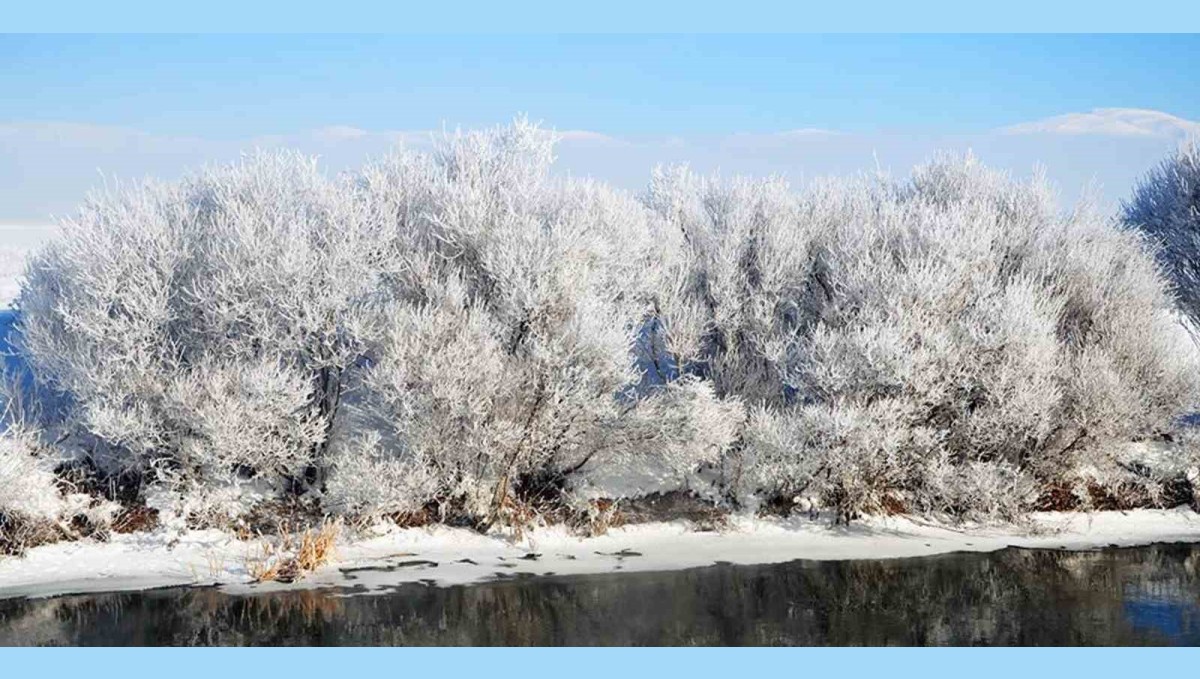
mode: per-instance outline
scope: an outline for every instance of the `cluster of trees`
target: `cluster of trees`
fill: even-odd
[[[0,513],[28,512],[20,496],[45,494],[39,475],[71,456],[105,478],[138,478],[145,494],[167,494],[188,515],[231,518],[280,497],[308,497],[325,512],[361,516],[427,512],[468,518],[480,527],[527,522],[538,511],[594,512],[596,502],[683,488],[731,509],[797,499],[849,518],[860,512],[903,511],[1015,518],[1053,487],[1084,496],[1116,462],[1122,444],[1166,437],[1200,397],[1200,361],[1189,329],[1199,319],[1200,162],[1187,150],[1147,178],[1119,223],[1082,206],[1064,214],[1043,179],[1016,182],[967,158],[940,158],[901,180],[873,176],[824,182],[798,193],[781,180],[705,178],[679,167],[656,170],[645,193],[634,197],[597,182],[551,175],[554,136],[520,119],[506,128],[451,136],[431,155],[403,151],[348,175],[329,178],[308,158],[292,154],[258,155],[169,184],[149,183],[94,197],[28,265],[11,340],[34,383],[9,390],[8,404],[36,399],[37,409],[8,407],[0,454]]]

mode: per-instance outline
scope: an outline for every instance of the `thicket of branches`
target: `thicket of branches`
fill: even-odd
[[[798,195],[779,180],[720,182],[676,169],[657,172],[646,201],[676,232],[667,284],[656,298],[663,361],[710,382],[720,397],[741,397],[752,409],[738,449],[725,465],[732,498],[808,495],[818,504],[836,507],[842,515],[895,510],[1015,516],[1036,503],[1039,493],[1056,486],[1082,496],[1128,441],[1151,439],[1175,427],[1175,417],[1194,405],[1200,384],[1194,344],[1174,310],[1160,275],[1136,234],[1116,227],[1084,205],[1063,215],[1042,178],[1019,184],[969,158],[935,160],[902,182],[876,177],[825,183]]]
[[[32,258],[20,300],[19,342],[38,377],[66,401],[65,424],[102,474],[134,474],[179,493],[190,513],[236,514],[255,502],[301,493],[318,499],[332,512],[388,513],[451,508],[487,525],[540,504],[570,503],[573,483],[588,485],[583,473],[615,464],[659,464],[679,476],[728,447],[734,435],[710,391],[701,383],[640,388],[632,348],[645,318],[654,278],[652,221],[636,201],[594,182],[550,178],[552,137],[521,120],[507,129],[453,136],[433,155],[402,153],[353,175],[328,180],[310,159],[290,154],[257,156],[168,185],[149,184],[92,199],[56,241]]]
[[[1123,205],[1123,218],[1128,225],[1145,233],[1152,244],[1171,282],[1180,307],[1193,321],[1200,321],[1200,139],[1185,144],[1145,176],[1137,186],[1131,199]]]
[[[519,120],[507,128],[449,136],[432,155],[401,151],[352,174],[327,178],[311,159],[291,154],[258,155],[169,184],[149,183],[94,197],[28,265],[13,342],[36,379],[41,415],[11,426],[0,447],[0,462],[34,485],[54,476],[48,459],[143,483],[142,498],[164,491],[190,516],[234,518],[266,503],[298,498],[332,514],[464,518],[481,528],[596,510],[596,502],[685,488],[728,508],[794,501],[836,509],[844,519],[861,512],[902,511],[1014,518],[1052,490],[1081,496],[1112,479],[1123,444],[1162,438],[1195,403],[1200,381],[1194,344],[1141,237],[1083,206],[1063,214],[1043,181],[1015,182],[967,158],[936,160],[902,181],[873,177],[823,182],[799,193],[780,180],[703,178],[681,168],[659,169],[640,200],[597,182],[552,176],[553,136]],[[0,480],[0,513],[44,491]]]
[[[0,340],[0,556],[21,553],[27,548],[39,544],[106,531],[119,510],[117,504],[84,492],[56,473],[66,457],[39,426],[40,416],[37,393],[18,363],[2,352],[7,347]],[[0,312],[0,334],[7,330],[11,320],[11,313]]]
[[[356,377],[355,418],[337,444],[328,498],[331,506],[358,511],[410,512],[433,503],[441,513],[450,508],[483,518],[483,524],[519,521],[529,510],[594,494],[621,495],[622,487],[592,488],[597,474],[613,467],[656,466],[667,475],[684,476],[701,463],[716,459],[736,436],[727,419],[741,414],[736,406],[719,407],[706,385],[687,383],[640,388],[632,349],[650,310],[648,302],[656,284],[655,223],[636,201],[594,181],[551,179],[552,137],[521,122],[505,130],[452,137],[434,156],[403,153],[371,166],[352,178],[352,200],[365,210],[381,239],[382,273],[374,312],[378,323],[362,369]]]

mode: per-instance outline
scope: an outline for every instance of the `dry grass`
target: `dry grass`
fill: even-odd
[[[578,512],[569,523],[576,532],[585,537],[594,537],[604,535],[611,529],[620,527],[626,524],[628,518],[620,509],[617,501],[609,499],[597,499],[589,501],[585,510]]]
[[[77,537],[69,533],[64,526],[57,522],[41,519],[32,519],[19,515],[0,512],[0,556],[21,556],[29,549],[43,545]]]
[[[428,526],[436,522],[438,518],[435,511],[428,507],[425,507],[420,509],[411,511],[393,513],[386,516],[394,525],[400,528],[411,528]],[[360,521],[366,524],[369,520],[364,517]]]
[[[341,526],[340,522],[324,521],[318,529],[305,531],[301,536],[300,545],[295,558],[301,572],[310,572],[325,564],[334,556],[336,541],[340,533]]]
[[[142,505],[136,505],[122,510],[113,521],[111,530],[115,533],[149,532],[160,525],[159,511]]]
[[[257,554],[248,555],[245,562],[247,572],[255,583],[271,581],[292,582],[317,569],[331,560],[335,553],[336,542],[341,532],[341,521],[324,519],[316,528],[307,529],[297,537],[286,525],[279,525],[277,542],[261,540]]]
[[[258,554],[247,554],[245,561],[245,569],[254,582],[265,582],[277,579],[281,559],[278,547],[270,542],[264,541],[259,544]]]

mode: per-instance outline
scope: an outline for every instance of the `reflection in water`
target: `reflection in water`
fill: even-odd
[[[408,583],[384,595],[345,596],[354,590],[297,591],[249,596],[227,595],[213,589],[178,588],[141,592],[0,601],[0,644],[147,645],[762,645],[1128,645],[1155,644],[1200,645],[1200,543],[1082,552],[1011,549],[989,554],[956,554],[904,560],[805,562],[760,566],[721,565],[685,571],[519,579],[444,588]]]

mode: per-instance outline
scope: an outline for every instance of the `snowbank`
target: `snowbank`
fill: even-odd
[[[25,557],[0,559],[0,598],[152,588],[161,586],[219,584],[226,592],[243,593],[318,587],[348,587],[365,593],[387,591],[396,584],[421,581],[439,585],[464,584],[492,579],[534,575],[674,570],[728,562],[741,564],[774,563],[800,559],[824,560],[898,558],[962,551],[991,551],[1010,546],[1075,549],[1200,540],[1200,514],[1184,508],[1173,510],[1144,510],[1083,514],[1035,513],[1031,526],[1023,529],[945,526],[907,518],[872,518],[848,527],[831,528],[826,520],[736,518],[725,532],[695,532],[684,522],[632,525],[595,538],[580,538],[558,528],[538,529],[519,542],[456,528],[391,529],[340,547],[336,560],[299,583],[251,585],[245,562],[258,554],[259,546],[216,531],[171,532],[163,529],[149,534],[115,535],[109,543],[81,542],[48,545],[31,550]]]

